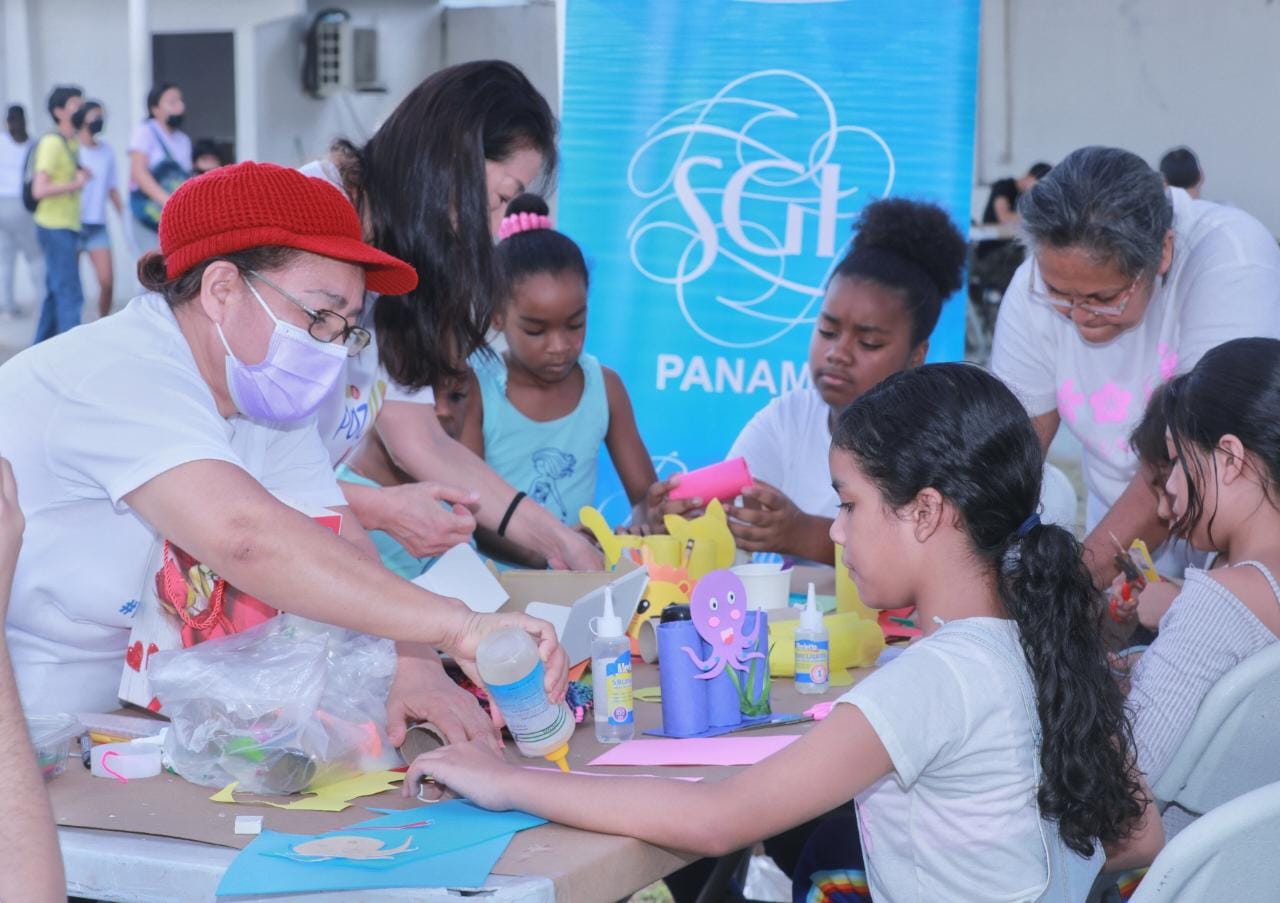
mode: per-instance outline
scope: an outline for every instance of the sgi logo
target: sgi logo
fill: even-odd
[[[832,99],[816,82],[790,70],[764,70],[732,80],[710,98],[681,106],[654,124],[630,161],[628,183],[633,194],[648,201],[628,229],[632,262],[648,279],[673,286],[683,318],[698,335],[721,347],[747,348],[765,346],[816,317],[827,275],[847,242],[849,223],[864,204],[888,194],[894,181],[894,157],[887,143],[871,129],[840,123]]]

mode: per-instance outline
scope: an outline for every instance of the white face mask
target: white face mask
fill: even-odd
[[[341,344],[319,342],[304,329],[280,320],[272,312],[247,278],[244,283],[275,324],[264,361],[248,366],[235,357],[219,325],[217,331],[227,353],[226,374],[229,393],[240,412],[252,420],[274,424],[296,423],[312,415],[336,385],[344,370],[347,356],[346,348]]]

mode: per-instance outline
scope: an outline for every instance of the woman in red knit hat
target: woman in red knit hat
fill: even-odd
[[[302,169],[341,188],[361,215],[369,243],[409,261],[422,277],[415,290],[387,295],[370,304],[362,324],[375,334],[375,347],[350,361],[343,382],[319,412],[320,430],[355,514],[367,528],[382,530],[414,556],[431,556],[468,539],[476,526],[502,536],[528,552],[525,564],[583,568],[602,567],[601,554],[580,535],[502,479],[486,463],[448,435],[436,417],[433,386],[465,373],[467,357],[484,344],[497,294],[493,244],[507,201],[534,185],[551,182],[556,166],[556,121],[545,99],[516,67],[502,61],[480,61],[444,68],[414,88],[363,147],[338,140],[329,156]],[[418,574],[427,563],[399,554],[387,563],[401,572],[416,565]]]
[[[352,516],[343,520],[344,540],[277,498],[317,510],[345,506],[314,424],[314,412],[370,337],[358,324],[366,290],[397,295],[412,291],[418,278],[409,265],[364,243],[358,217],[346,198],[322,181],[270,164],[241,163],[186,183],[168,201],[159,235],[161,252],[141,259],[138,276],[149,290],[123,311],[30,349],[0,367],[0,455],[12,461],[27,525],[6,627],[23,706],[32,713],[114,710],[127,639],[157,539],[169,539],[236,587],[273,607],[362,632],[447,651],[469,668],[479,639],[498,627],[519,626],[534,635],[547,662],[548,690],[563,696],[567,666],[550,625],[521,615],[481,616],[394,576],[356,545],[366,539]]]

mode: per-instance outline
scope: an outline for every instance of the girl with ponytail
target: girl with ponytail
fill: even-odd
[[[1008,900],[1077,901],[1085,899],[1107,852],[1109,869],[1149,862],[1162,840],[1159,820],[1135,766],[1123,698],[1111,678],[1097,628],[1101,604],[1070,532],[1038,523],[1041,456],[1032,424],[1014,396],[996,378],[965,364],[937,364],[895,374],[856,400],[838,418],[829,464],[841,505],[831,531],[865,603],[881,609],[915,605],[927,636],[854,686],[815,729],[759,765],[714,783],[618,779],[610,782],[611,806],[592,805],[600,790],[593,779],[513,769],[481,745],[449,747],[418,757],[405,780],[410,789],[425,775],[490,808],[517,808],[588,830],[629,834],[651,842],[714,856],[742,848],[854,798],[872,898],[897,901]]]

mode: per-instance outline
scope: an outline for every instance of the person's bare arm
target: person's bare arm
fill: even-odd
[[[1117,539],[1126,550],[1134,539],[1143,539],[1151,550],[1156,548],[1168,538],[1168,526],[1157,516],[1157,501],[1151,490],[1148,477],[1140,471],[1095,528],[1084,540],[1084,560],[1094,578],[1095,586],[1108,587],[1119,571],[1114,561]]]
[[[1006,197],[1000,196],[994,199],[993,206],[993,210],[996,216],[998,223],[1002,225],[1016,225],[1021,221],[1020,216],[1016,210]]]
[[[34,175],[32,185],[32,194],[38,200],[75,192],[81,190],[89,177],[87,171],[83,169],[78,169],[74,178],[71,182],[61,183],[54,183],[46,172],[42,170],[37,170]]]
[[[1057,410],[1052,410],[1031,418],[1033,426],[1041,445],[1042,453],[1047,457],[1051,445],[1060,426],[1060,416]]]
[[[549,624],[521,615],[477,615],[459,601],[432,594],[392,574],[378,562],[304,515],[278,501],[247,473],[226,461],[200,460],[182,464],[155,477],[125,496],[125,502],[153,528],[241,590],[274,607],[320,621],[400,641],[426,644],[449,651],[474,676],[475,647],[483,636],[504,626],[517,626],[533,635],[547,664],[548,686],[560,698],[567,683],[565,657]],[[203,501],[197,513],[189,502],[197,494]]]
[[[420,777],[427,775],[479,805],[492,809],[519,809],[565,825],[602,833],[632,836],[648,842],[710,856],[724,855],[815,817],[848,800],[892,770],[891,759],[865,716],[855,705],[837,705],[828,717],[804,736],[768,759],[723,781],[695,783],[647,778],[613,778],[603,787],[599,778],[534,771],[510,765],[479,744],[444,748],[422,755],[412,763],[404,781],[405,794],[414,793]],[[834,750],[842,756],[840,768],[832,768]],[[608,793],[609,805],[599,805],[601,791]]]
[[[1106,859],[1103,871],[1108,872],[1117,872],[1149,866],[1163,847],[1165,840],[1162,822],[1157,805],[1144,778],[1141,778],[1141,788],[1147,799],[1141,819],[1128,838],[1116,844],[1105,845]]]
[[[515,490],[481,459],[445,433],[434,413],[434,406],[394,401],[385,404],[377,419],[375,428],[393,464],[415,480],[448,482],[472,490],[479,498],[476,519],[480,526],[496,531],[516,494]],[[585,570],[597,570],[603,567],[603,557],[585,538],[564,525],[542,506],[526,498],[515,509],[504,534],[509,540],[544,557],[554,566]]]
[[[633,510],[632,523],[637,525],[646,523],[648,516],[646,501],[649,488],[657,482],[657,475],[650,456],[639,431],[629,396],[621,380],[613,370],[602,366],[609,412],[609,424],[605,439],[605,443]]]
[[[39,770],[23,713],[3,631],[0,629],[0,731],[5,739],[0,745],[0,773],[5,776],[7,798],[4,816],[0,821],[0,900],[27,901],[49,903],[66,899],[64,872],[49,797]],[[12,469],[8,462],[0,457],[0,624],[5,620],[24,525]]]

